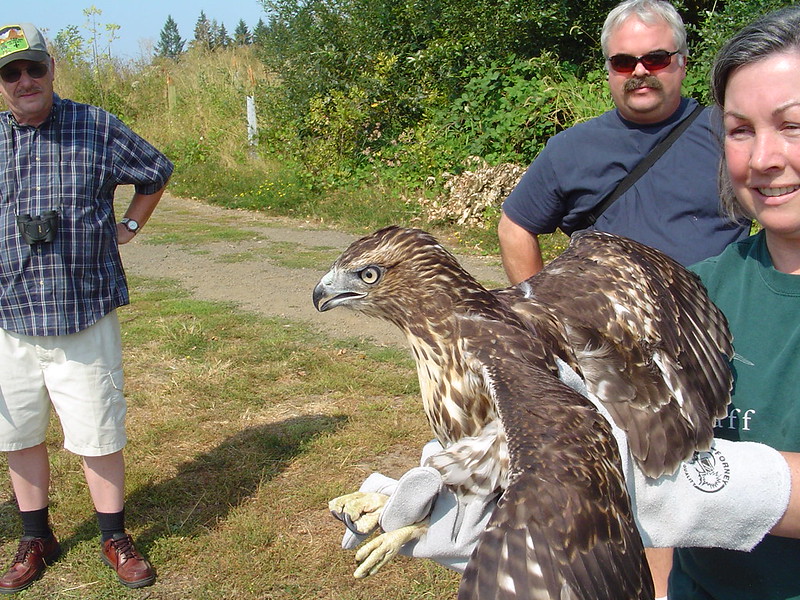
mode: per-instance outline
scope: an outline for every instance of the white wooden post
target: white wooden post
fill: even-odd
[[[256,110],[254,96],[249,95],[246,97],[247,103],[247,124],[248,142],[250,146],[257,146],[257,132]]]

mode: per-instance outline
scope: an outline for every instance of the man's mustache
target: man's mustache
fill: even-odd
[[[664,87],[657,77],[651,75],[647,75],[643,77],[634,77],[625,81],[623,88],[624,92],[630,92],[643,87],[651,88],[656,90],[660,90]]]

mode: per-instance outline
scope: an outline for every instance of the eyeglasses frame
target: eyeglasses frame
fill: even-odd
[[[21,78],[24,71],[30,78],[38,80],[44,78],[50,70],[50,65],[46,62],[42,62],[38,63],[34,63],[25,67],[9,69],[6,67],[0,68],[0,79],[6,83],[17,83]],[[33,69],[38,73],[38,69],[44,69],[40,74],[36,74],[31,70]]]
[[[629,54],[623,53],[616,54],[607,58],[606,61],[610,68],[617,73],[626,74],[633,73],[640,62],[648,71],[656,71],[664,69],[670,65],[672,56],[680,53],[681,50],[669,51],[658,49],[639,56],[634,56]],[[612,60],[617,57],[628,57],[636,60],[633,64],[633,68],[629,70],[625,69],[620,70],[614,66]],[[659,66],[655,65],[651,67],[647,66],[644,61],[655,53],[661,56],[661,52],[666,60],[665,64]]]

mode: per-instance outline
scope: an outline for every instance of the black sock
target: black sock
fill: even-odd
[[[23,536],[27,536],[46,539],[52,535],[52,531],[49,525],[49,507],[32,511],[20,511],[23,527]]]
[[[125,534],[125,524],[124,507],[123,510],[117,513],[106,513],[96,512],[98,524],[101,532],[101,541],[104,542],[118,534]]]

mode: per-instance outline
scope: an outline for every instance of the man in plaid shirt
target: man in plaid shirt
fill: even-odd
[[[161,197],[173,168],[171,161],[110,114],[98,108],[62,99],[53,93],[54,65],[42,35],[32,24],[22,23],[0,27],[0,92],[9,110],[0,114],[0,365],[0,450],[7,453],[10,475],[23,523],[23,535],[10,569],[0,577],[0,593],[12,593],[29,587],[61,552],[48,520],[49,459],[45,439],[51,404],[56,410],[64,432],[64,448],[83,457],[84,472],[101,531],[101,557],[115,571],[120,582],[129,587],[149,586],[155,579],[155,571],[136,549],[124,523],[124,461],[122,450],[126,443],[121,344],[116,308],[129,302],[128,288],[117,245],[129,242],[147,221]],[[116,222],[112,199],[117,185],[134,184],[135,193],[121,221]]]

